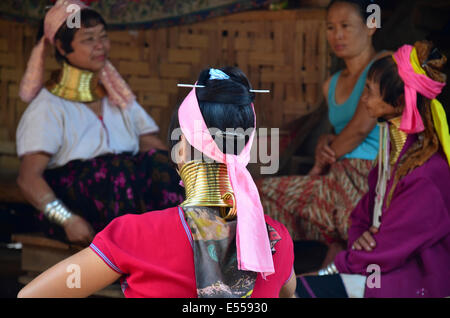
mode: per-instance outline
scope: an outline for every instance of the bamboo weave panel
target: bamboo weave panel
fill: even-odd
[[[257,94],[255,102],[259,127],[282,127],[293,120],[314,110],[320,98],[322,84],[328,75],[329,63],[329,51],[327,47],[325,35],[325,10],[305,10],[279,11],[278,12],[262,11],[245,12],[208,20],[195,24],[148,30],[116,31],[109,32],[111,43],[110,59],[131,86],[141,104],[160,125],[162,138],[166,138],[168,125],[172,111],[187,93],[188,89],[176,87],[176,83],[194,83],[200,71],[207,67],[238,66],[246,73],[255,89],[271,89],[271,94]],[[36,37],[36,27],[0,19],[0,141],[14,142],[16,128],[21,115],[27,106],[18,97],[19,84]],[[60,67],[51,55],[46,62],[47,75]]]

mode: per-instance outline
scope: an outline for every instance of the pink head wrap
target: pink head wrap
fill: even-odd
[[[20,84],[19,95],[24,102],[30,102],[38,93],[43,86],[44,82],[44,77],[46,41],[54,46],[54,37],[56,33],[61,26],[68,18],[74,14],[74,10],[69,6],[74,5],[78,6],[80,10],[88,7],[79,0],[58,0],[52,8],[48,12],[45,17],[44,24],[44,35],[38,43],[33,49],[27,65],[27,68]],[[118,73],[110,61],[106,61],[105,65],[99,75],[100,80],[107,91],[108,97],[111,103],[124,108],[128,105],[136,98],[129,87]]]
[[[401,77],[404,83],[405,99],[405,108],[403,112],[400,128],[403,131],[409,134],[417,133],[424,130],[424,126],[420,115],[417,108],[417,92],[429,99],[434,99],[442,90],[445,85],[446,84],[435,81],[423,74],[419,74],[414,71],[411,60],[411,53],[414,47],[410,45],[404,45],[395,52],[393,56],[397,64],[399,76]]]
[[[231,185],[236,198],[237,220],[237,229],[236,236],[238,269],[261,272],[264,277],[275,272],[273,263],[272,254],[262,207],[258,191],[252,177],[246,167],[250,159],[250,152],[254,137],[255,131],[254,129],[247,144],[239,155],[225,154],[220,151],[212,137],[205,123],[197,100],[195,88],[193,88],[182,103],[178,111],[178,115],[181,129],[188,142],[195,148],[200,151],[213,160],[226,164]],[[255,116],[255,130],[256,128],[256,114]],[[254,107],[252,103],[253,112]]]

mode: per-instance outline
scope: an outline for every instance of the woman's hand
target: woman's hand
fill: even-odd
[[[327,135],[322,135],[319,139],[318,143],[315,150],[315,160],[319,162],[321,166],[329,165],[335,162],[336,162],[336,155],[332,148],[331,149],[330,144],[335,140],[336,136],[332,134],[325,134]]]
[[[331,134],[321,135],[315,150],[315,163],[313,167],[309,173],[310,176],[322,175],[328,166],[336,161],[336,157],[334,152],[331,148],[330,145],[337,136]]]
[[[326,167],[322,166],[316,161],[316,162],[313,167],[308,174],[310,176],[318,176],[324,174],[324,172]]]
[[[359,250],[372,251],[376,246],[376,242],[373,237],[372,235],[376,234],[378,232],[378,228],[372,226],[369,230],[370,231],[366,231],[352,244],[352,249]]]
[[[67,237],[69,241],[73,243],[77,243],[85,246],[89,245],[92,241],[94,237],[95,233],[91,226],[88,222],[78,215],[72,214],[72,216],[64,223],[63,227],[65,231]]]

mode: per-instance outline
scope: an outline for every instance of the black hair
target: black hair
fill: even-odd
[[[383,101],[391,105],[395,108],[401,106],[404,102],[404,83],[399,74],[397,66],[392,56],[388,55],[375,61],[371,66],[367,74],[367,79],[379,84],[379,91]],[[443,55],[437,48],[432,49],[426,57],[422,57],[423,61],[420,61],[421,65],[425,65],[429,61],[442,59]],[[417,107],[422,116],[427,103],[427,98],[418,92],[417,95]],[[440,81],[432,74],[427,72],[427,76],[436,81]],[[446,78],[440,80],[445,82]]]
[[[244,133],[245,143],[239,142],[239,137],[217,135],[211,134],[223,153],[229,153],[237,155],[243,150],[240,146],[246,145],[250,136],[248,132],[255,128],[255,116],[251,105],[254,99],[254,93],[250,92],[251,86],[249,81],[243,72],[238,67],[225,67],[220,70],[229,76],[229,79],[220,80],[214,79],[210,79],[209,68],[205,69],[201,72],[197,81],[197,85],[203,85],[203,88],[196,88],[197,98],[202,115],[206,125],[210,130],[214,128],[224,132],[228,129],[242,130]],[[168,139],[170,151],[177,144],[179,140],[172,140],[171,136],[173,131],[180,127],[178,116],[178,106],[173,114],[169,128]]]
[[[327,9],[327,13],[331,7],[336,3],[342,2],[351,4],[355,7],[363,20],[364,23],[366,23],[367,19],[371,14],[373,12],[367,12],[367,7],[372,4],[375,4],[380,5],[376,2],[378,1],[370,0],[332,0],[328,5],[326,11]]]
[[[65,22],[59,28],[55,35],[54,40],[60,40],[62,45],[62,49],[68,54],[74,51],[71,44],[75,35],[79,28],[69,28]],[[107,26],[105,21],[99,13],[89,8],[85,8],[80,10],[80,19],[81,27],[86,28],[97,26],[99,24],[103,25],[106,30]],[[61,55],[57,48],[55,46],[55,57],[58,62],[66,61],[65,57]],[[43,36],[44,30],[44,21],[43,19],[37,35],[38,41]]]
[[[375,82],[379,84],[379,92],[381,97],[383,101],[395,107],[399,107],[403,104],[404,86],[404,81],[399,77],[397,66],[391,55],[389,55],[375,61],[371,66],[368,72],[367,77],[368,80]],[[420,97],[418,93],[418,95],[418,108],[422,103],[419,101]]]

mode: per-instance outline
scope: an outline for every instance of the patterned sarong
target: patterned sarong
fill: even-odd
[[[337,241],[347,240],[347,233],[350,226],[349,217],[352,211],[361,198],[368,190],[368,175],[373,165],[373,161],[358,159],[343,159],[332,165],[328,174],[321,176],[293,176],[271,177],[258,180],[257,184],[265,213],[284,224],[294,240],[317,240],[327,244]]]

